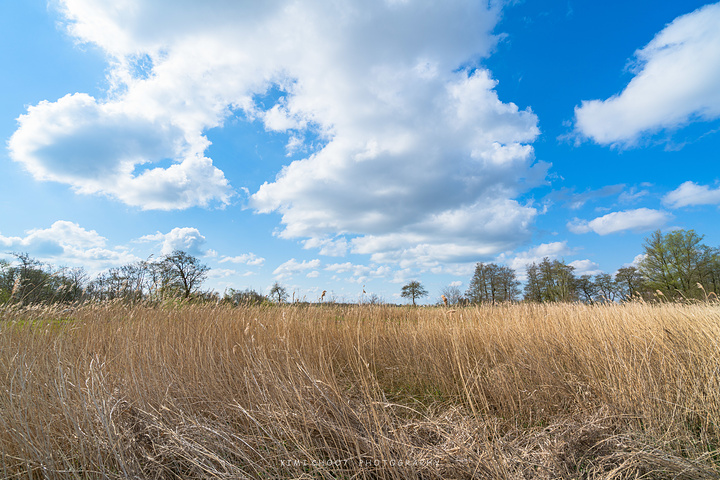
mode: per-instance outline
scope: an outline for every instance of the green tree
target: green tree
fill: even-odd
[[[645,257],[640,263],[640,271],[650,289],[660,291],[668,298],[704,298],[704,294],[698,285],[707,280],[713,261],[713,249],[701,243],[704,238],[693,230],[677,230],[662,234],[659,229],[644,241]]]
[[[546,256],[540,264],[533,263],[527,267],[527,272],[528,280],[525,287],[525,300],[529,301],[544,302],[570,302],[578,300],[577,280],[573,272],[575,268],[558,260],[551,260]]]
[[[502,266],[492,263],[478,263],[466,293],[467,298],[473,303],[497,302],[512,301],[516,299],[520,292],[519,287],[520,283],[517,279],[514,270],[506,266]]]
[[[420,282],[416,281],[412,281],[402,287],[401,296],[404,298],[408,298],[412,300],[413,307],[416,305],[416,299],[424,297],[428,295],[428,291],[424,288]]]
[[[49,303],[55,300],[55,294],[60,285],[57,278],[50,272],[48,267],[41,262],[29,256],[29,253],[12,253],[19,265],[9,268],[9,279],[12,283],[10,301],[26,304]]]
[[[0,259],[0,304],[7,303],[10,299],[11,294],[14,282],[12,278],[11,271],[11,264],[5,260]]]
[[[703,281],[701,282],[705,289],[707,295],[713,295],[717,299],[720,294],[720,249],[715,248],[710,252],[711,257],[703,276]]]
[[[621,300],[628,301],[637,296],[644,296],[648,290],[643,277],[639,269],[633,266],[619,268],[615,275],[615,280],[616,290]]]
[[[527,280],[524,289],[524,300],[538,303],[543,302],[543,288],[541,281],[540,270],[536,263],[531,263],[527,268]]]
[[[83,287],[87,277],[83,269],[79,268],[70,269],[64,268],[53,270],[51,266],[45,264],[33,258],[27,253],[13,253],[15,260],[15,265],[5,261],[0,262],[0,303],[15,302],[27,304],[71,302],[81,299]]]

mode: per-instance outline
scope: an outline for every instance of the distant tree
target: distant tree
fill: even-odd
[[[713,294],[716,300],[720,294],[720,249],[716,248],[710,252],[710,260],[703,275],[703,281],[701,282],[705,289],[705,293],[709,295]]]
[[[578,295],[581,301],[591,304],[595,302],[599,290],[597,284],[593,280],[592,276],[586,274],[582,275],[576,279],[576,287]]]
[[[98,275],[89,285],[88,291],[91,296],[98,300],[122,300],[129,303],[140,301],[150,296],[152,272],[156,271],[165,270],[165,276],[168,280],[163,283],[166,293],[173,295],[179,295],[181,290],[180,283],[173,283],[172,278],[177,274],[168,264],[152,263],[141,261],[119,267],[112,268]]]
[[[519,287],[520,283],[517,279],[514,270],[506,266],[502,266],[492,263],[477,263],[474,274],[469,285],[466,295],[470,302],[475,303],[512,301],[516,299],[520,292]]]
[[[595,276],[596,294],[596,300],[602,302],[613,302],[617,296],[618,290],[618,285],[611,275],[606,273],[602,273]]]
[[[41,262],[33,258],[27,253],[12,253],[19,265],[10,267],[8,271],[9,277],[8,281],[12,283],[9,300],[13,302],[18,302],[26,304],[47,303],[53,302],[56,298],[57,289],[60,287],[59,277],[53,275],[51,271]]]
[[[543,302],[543,287],[541,283],[541,277],[539,267],[535,262],[527,266],[527,280],[524,289],[524,300],[538,303]]]
[[[577,281],[573,273],[574,267],[566,264],[562,261],[554,260],[551,263],[546,257],[540,265],[541,271],[545,280],[546,300],[552,302],[570,302],[578,299],[577,286]]]
[[[441,295],[445,297],[448,305],[456,305],[461,302],[463,296],[461,290],[456,286],[450,285],[452,286],[447,286],[442,289]],[[440,301],[444,303],[442,299]]]
[[[269,297],[273,299],[277,299],[277,303],[282,303],[287,300],[288,295],[286,288],[282,286],[276,281],[271,288],[269,293]]]
[[[619,268],[615,275],[615,281],[614,279],[617,294],[621,300],[628,301],[637,296],[642,296],[648,289],[645,283],[645,281],[639,269],[633,266]]]
[[[0,304],[7,303],[10,299],[10,298],[14,284],[14,280],[11,274],[11,264],[5,260],[0,259]]]
[[[226,303],[229,303],[235,306],[244,305],[257,305],[262,303],[266,299],[263,295],[252,289],[247,289],[241,291],[230,288],[225,291],[222,301]]]
[[[190,255],[183,251],[175,250],[170,254],[163,257],[158,265],[163,277],[163,289],[188,299],[193,293],[198,291],[206,278],[209,267],[203,264],[195,257]]]
[[[640,271],[650,289],[661,291],[667,298],[703,298],[704,294],[698,285],[707,279],[713,260],[713,249],[701,243],[704,238],[693,230],[678,230],[662,234],[659,229],[644,241],[645,256],[639,266]]]
[[[72,302],[80,299],[87,276],[82,268],[67,269],[63,268],[55,270],[51,267],[33,258],[27,253],[13,253],[15,260],[15,265],[6,261],[0,261],[0,303],[13,302],[25,304]]]
[[[420,282],[416,281],[412,281],[402,287],[401,296],[405,298],[411,299],[414,307],[416,304],[416,299],[424,297],[428,295],[428,291],[424,288]]]
[[[375,293],[371,293],[367,298],[366,303],[372,305],[382,305],[386,303],[386,301],[382,297]]]
[[[61,290],[60,295],[60,301],[68,303],[71,302],[76,302],[84,300],[85,290],[88,284],[89,276],[83,267],[76,267],[72,268],[64,268],[59,272],[57,273],[59,281],[62,285],[59,290]]]
[[[551,260],[546,256],[540,264],[533,263],[527,267],[527,272],[528,280],[525,287],[525,300],[539,302],[571,302],[578,300],[577,280],[573,272],[575,268],[558,260]]]

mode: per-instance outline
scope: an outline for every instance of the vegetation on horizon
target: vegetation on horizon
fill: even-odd
[[[606,273],[576,276],[574,267],[560,260],[547,258],[526,267],[527,276],[522,292],[524,302],[565,302],[602,303],[637,299],[666,301],[717,300],[720,293],[720,249],[702,244],[703,237],[693,231],[677,230],[664,234],[658,230],[645,240],[643,259],[635,266],[628,266],[618,269],[614,276]],[[143,261],[108,270],[90,281],[86,272],[81,268],[55,270],[23,253],[14,253],[17,265],[0,260],[0,303],[30,304],[75,303],[90,300],[98,301],[121,300],[130,303],[176,299],[222,302],[234,305],[268,302],[285,303],[289,297],[287,289],[276,281],[265,296],[252,289],[243,290],[227,289],[222,296],[216,292],[201,290],[210,268],[198,259],[182,251],[175,251],[155,261]],[[521,285],[513,268],[492,263],[478,263],[465,294],[455,286],[446,287],[437,303],[451,305],[497,303],[519,300]],[[414,304],[429,293],[419,281],[413,280],[402,287],[400,296]],[[363,296],[360,303],[384,303],[377,295]],[[292,302],[299,302],[293,293]],[[333,294],[329,302],[336,303]]]

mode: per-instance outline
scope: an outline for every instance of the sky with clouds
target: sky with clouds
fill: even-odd
[[[206,286],[215,290],[252,288],[265,293],[278,280],[299,298],[315,301],[325,289],[335,298],[356,302],[364,292],[395,302],[405,281],[420,279],[435,302],[446,285],[466,289],[476,262],[498,262],[515,268],[522,279],[526,264],[548,257],[565,260],[580,274],[611,273],[638,258],[645,237],[655,229],[691,228],[705,235],[708,245],[720,245],[720,165],[720,5],[698,1],[642,0],[638,2],[425,0],[347,0],[339,2],[272,0],[260,2],[161,0],[29,0],[0,3],[0,132],[6,143],[0,155],[0,253],[24,252],[54,265],[85,266],[91,273],[180,249],[199,257],[212,268]]]

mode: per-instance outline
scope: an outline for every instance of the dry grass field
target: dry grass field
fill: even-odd
[[[180,308],[91,304],[71,310],[35,308],[0,310],[0,475],[4,478],[150,478],[259,478],[431,479],[472,478],[509,479],[701,479],[720,478],[720,309],[718,304],[676,305],[637,304],[604,306],[519,304],[457,309],[374,306],[270,306],[239,308],[187,305]]]

